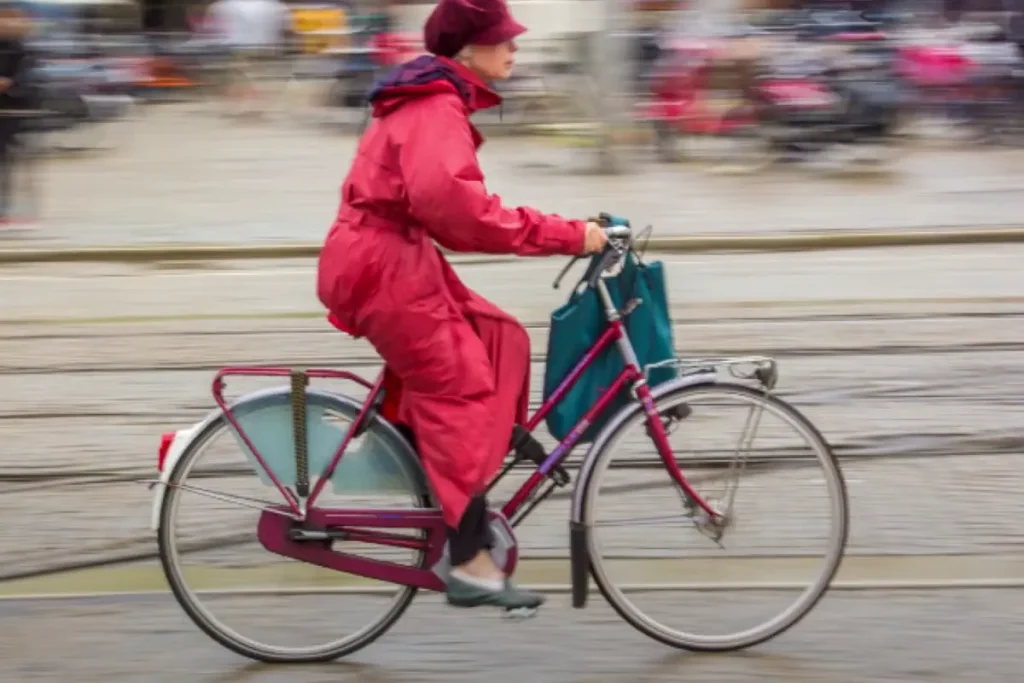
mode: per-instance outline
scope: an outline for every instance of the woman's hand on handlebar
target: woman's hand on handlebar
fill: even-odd
[[[604,229],[597,222],[588,222],[586,228],[583,253],[587,255],[600,252],[608,242],[608,238]]]

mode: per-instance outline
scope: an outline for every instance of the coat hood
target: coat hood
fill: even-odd
[[[426,55],[412,60],[393,69],[375,83],[368,96],[375,117],[382,117],[400,107],[407,101],[441,93],[455,93],[459,95],[470,113],[498,105],[502,98],[465,66],[449,58]]]

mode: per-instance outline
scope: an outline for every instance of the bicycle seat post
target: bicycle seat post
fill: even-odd
[[[296,470],[296,492],[301,514],[305,518],[309,487],[308,446],[306,416],[307,410],[306,391],[309,381],[307,373],[301,369],[293,369],[290,374],[291,398]]]

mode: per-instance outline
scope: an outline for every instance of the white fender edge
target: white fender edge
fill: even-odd
[[[206,421],[206,420],[197,423],[191,427],[176,431],[170,444],[155,486],[155,491],[151,515],[151,530],[155,532],[159,529],[160,512],[166,492],[169,478],[178,461]]]

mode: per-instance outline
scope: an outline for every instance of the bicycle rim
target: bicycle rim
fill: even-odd
[[[244,508],[242,526],[234,525],[216,535],[212,546],[193,542],[192,551],[199,555],[221,542],[215,553],[237,543],[242,549],[244,559],[232,563],[216,557],[214,570],[192,571],[182,563],[187,554],[179,522],[183,499],[207,498],[185,488],[207,449],[220,437],[232,434],[225,418],[219,418],[197,436],[174,469],[161,510],[158,540],[162,566],[175,598],[197,626],[217,642],[238,654],[264,662],[285,663],[328,661],[349,654],[375,641],[398,620],[415,596],[416,588],[371,582],[274,555],[264,550],[256,538],[257,509]],[[344,629],[338,622],[350,612],[372,611],[375,616],[346,635],[336,635]],[[303,632],[320,623],[331,638],[320,642],[304,639]],[[256,626],[258,617],[272,622],[266,636],[255,637],[242,632]],[[401,563],[422,568],[427,560],[422,551],[405,551],[410,557]],[[429,501],[410,491],[407,500],[415,508],[427,507]],[[279,492],[267,489],[262,497],[269,505],[278,505]],[[239,618],[230,620],[210,606],[214,603],[227,606],[225,611]],[[236,586],[233,581],[253,577],[252,587]],[[362,603],[369,601],[386,604],[369,610]],[[344,507],[381,507],[377,502]],[[195,485],[214,491],[201,480]],[[240,534],[247,543],[238,543]],[[209,526],[220,526],[213,519]],[[274,642],[279,638],[293,642]]]
[[[745,386],[718,384],[683,388],[659,398],[655,404],[660,415],[684,403],[694,412],[677,424],[684,437],[695,444],[705,444],[692,427],[701,420],[709,403],[712,424],[720,420],[716,412],[729,400],[791,429],[804,445],[804,466],[817,462],[829,498],[814,510],[828,510],[829,518],[820,535],[827,538],[818,560],[809,559],[801,540],[791,538],[789,543],[773,544],[766,540],[773,510],[802,509],[796,502],[799,486],[777,486],[774,479],[786,472],[801,472],[796,459],[788,464],[766,458],[759,466],[760,486],[774,496],[748,514],[739,513],[742,486],[738,486],[733,505],[733,526],[725,531],[722,550],[700,534],[694,515],[685,512],[685,496],[660,463],[640,474],[670,493],[659,494],[620,473],[634,451],[626,436],[639,430],[650,444],[647,451],[653,456],[656,451],[645,429],[646,417],[641,410],[623,423],[601,449],[585,492],[584,512],[592,574],[604,597],[625,620],[647,635],[669,645],[689,650],[724,651],[743,649],[770,639],[791,628],[810,612],[827,591],[843,557],[848,533],[848,505],[845,482],[830,448],[812,424],[785,402]],[[731,615],[738,607],[725,593],[740,591],[754,602],[755,608],[772,616],[752,624],[712,633],[702,629],[718,609]],[[682,449],[672,443],[683,474],[704,498],[709,497],[701,485],[716,481],[714,471],[726,468],[726,462],[715,461],[709,448],[703,455],[682,457]],[[639,492],[642,497],[635,505],[616,501],[625,532],[603,532],[608,525],[597,512],[606,482],[610,492]],[[732,538],[751,538],[767,552],[757,557],[734,551]],[[800,591],[783,609],[769,611],[759,605],[785,591]],[[797,522],[784,531],[791,536],[813,526],[813,519],[797,516]],[[664,504],[650,519],[636,509],[647,503]],[[665,545],[682,538],[683,552],[666,551]],[[809,573],[804,589],[796,579]],[[804,471],[799,476],[806,482],[816,483]],[[651,530],[659,520],[668,530]],[[684,627],[675,626],[679,622],[690,622]],[[639,605],[645,599],[651,607]]]

